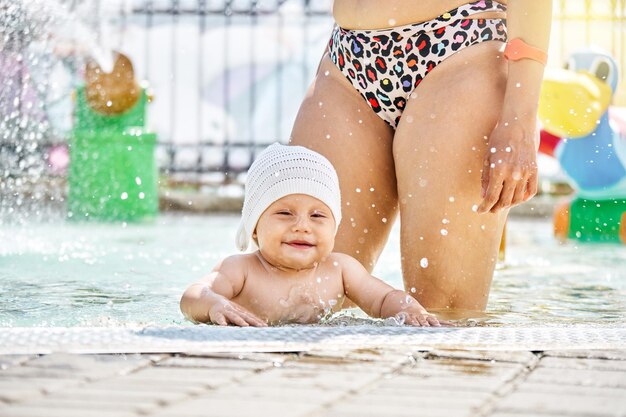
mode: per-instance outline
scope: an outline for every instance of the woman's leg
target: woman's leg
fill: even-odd
[[[487,138],[497,122],[504,94],[506,75],[504,60],[498,52],[500,42],[485,42],[464,49],[444,61],[425,77],[407,104],[394,139],[394,152],[401,219],[401,240],[403,275],[406,290],[412,292],[426,308],[436,309],[483,310],[486,306],[500,240],[507,211],[501,211],[496,214],[477,214],[473,208],[481,202],[481,168],[487,149]]]
[[[397,212],[397,192],[392,152],[392,140],[393,130],[373,112],[366,102],[330,60],[326,54],[320,64],[317,75],[304,100],[297,116],[291,137],[291,144],[304,146],[321,153],[329,159],[338,172],[342,197],[342,222],[338,231],[334,250],[356,257],[367,269],[371,271],[386,242]]]

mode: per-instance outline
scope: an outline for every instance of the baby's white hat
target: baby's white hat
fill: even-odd
[[[338,178],[335,170],[331,163],[323,156],[316,152],[301,146],[286,146],[278,143],[274,143],[259,154],[251,166],[248,172],[245,185],[245,196],[241,220],[236,237],[236,244],[240,251],[245,251],[251,243],[253,246],[252,236],[261,215],[272,203],[285,196],[292,194],[305,194],[318,199],[329,207],[335,220],[336,226],[336,231],[341,221],[341,198]]]

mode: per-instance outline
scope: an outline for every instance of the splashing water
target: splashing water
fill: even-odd
[[[112,68],[113,60],[111,50],[102,47],[93,29],[63,2],[51,0],[0,0],[0,224],[11,222],[22,223],[29,219],[57,218],[64,199],[64,180],[54,165],[52,150],[65,142],[68,126],[59,126],[58,108],[65,104],[65,119],[70,120],[71,92],[75,86],[77,70],[87,57],[97,61],[102,68]],[[64,91],[59,92],[59,78],[52,75],[62,73],[70,80]]]

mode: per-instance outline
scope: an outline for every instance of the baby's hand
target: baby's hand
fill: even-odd
[[[416,326],[431,327],[440,327],[441,325],[437,317],[429,313],[425,310],[421,311],[404,311],[397,314],[396,317],[399,321],[405,324]]]
[[[224,326],[231,324],[244,327],[252,326],[257,327],[266,327],[268,324],[249,311],[241,306],[227,299],[223,299],[223,300],[213,305],[209,311],[209,317],[212,323]]]

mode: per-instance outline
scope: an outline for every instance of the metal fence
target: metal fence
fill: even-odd
[[[155,97],[150,109],[150,125],[158,132],[160,145],[157,154],[160,167],[170,176],[198,182],[227,180],[248,168],[257,150],[275,141],[287,142],[301,100],[311,80],[331,31],[330,1],[298,0],[245,0],[217,1],[203,0],[191,1],[173,0],[168,2],[148,1],[139,2],[120,16],[117,22],[121,36],[120,47],[132,57],[141,76],[148,81]]]

